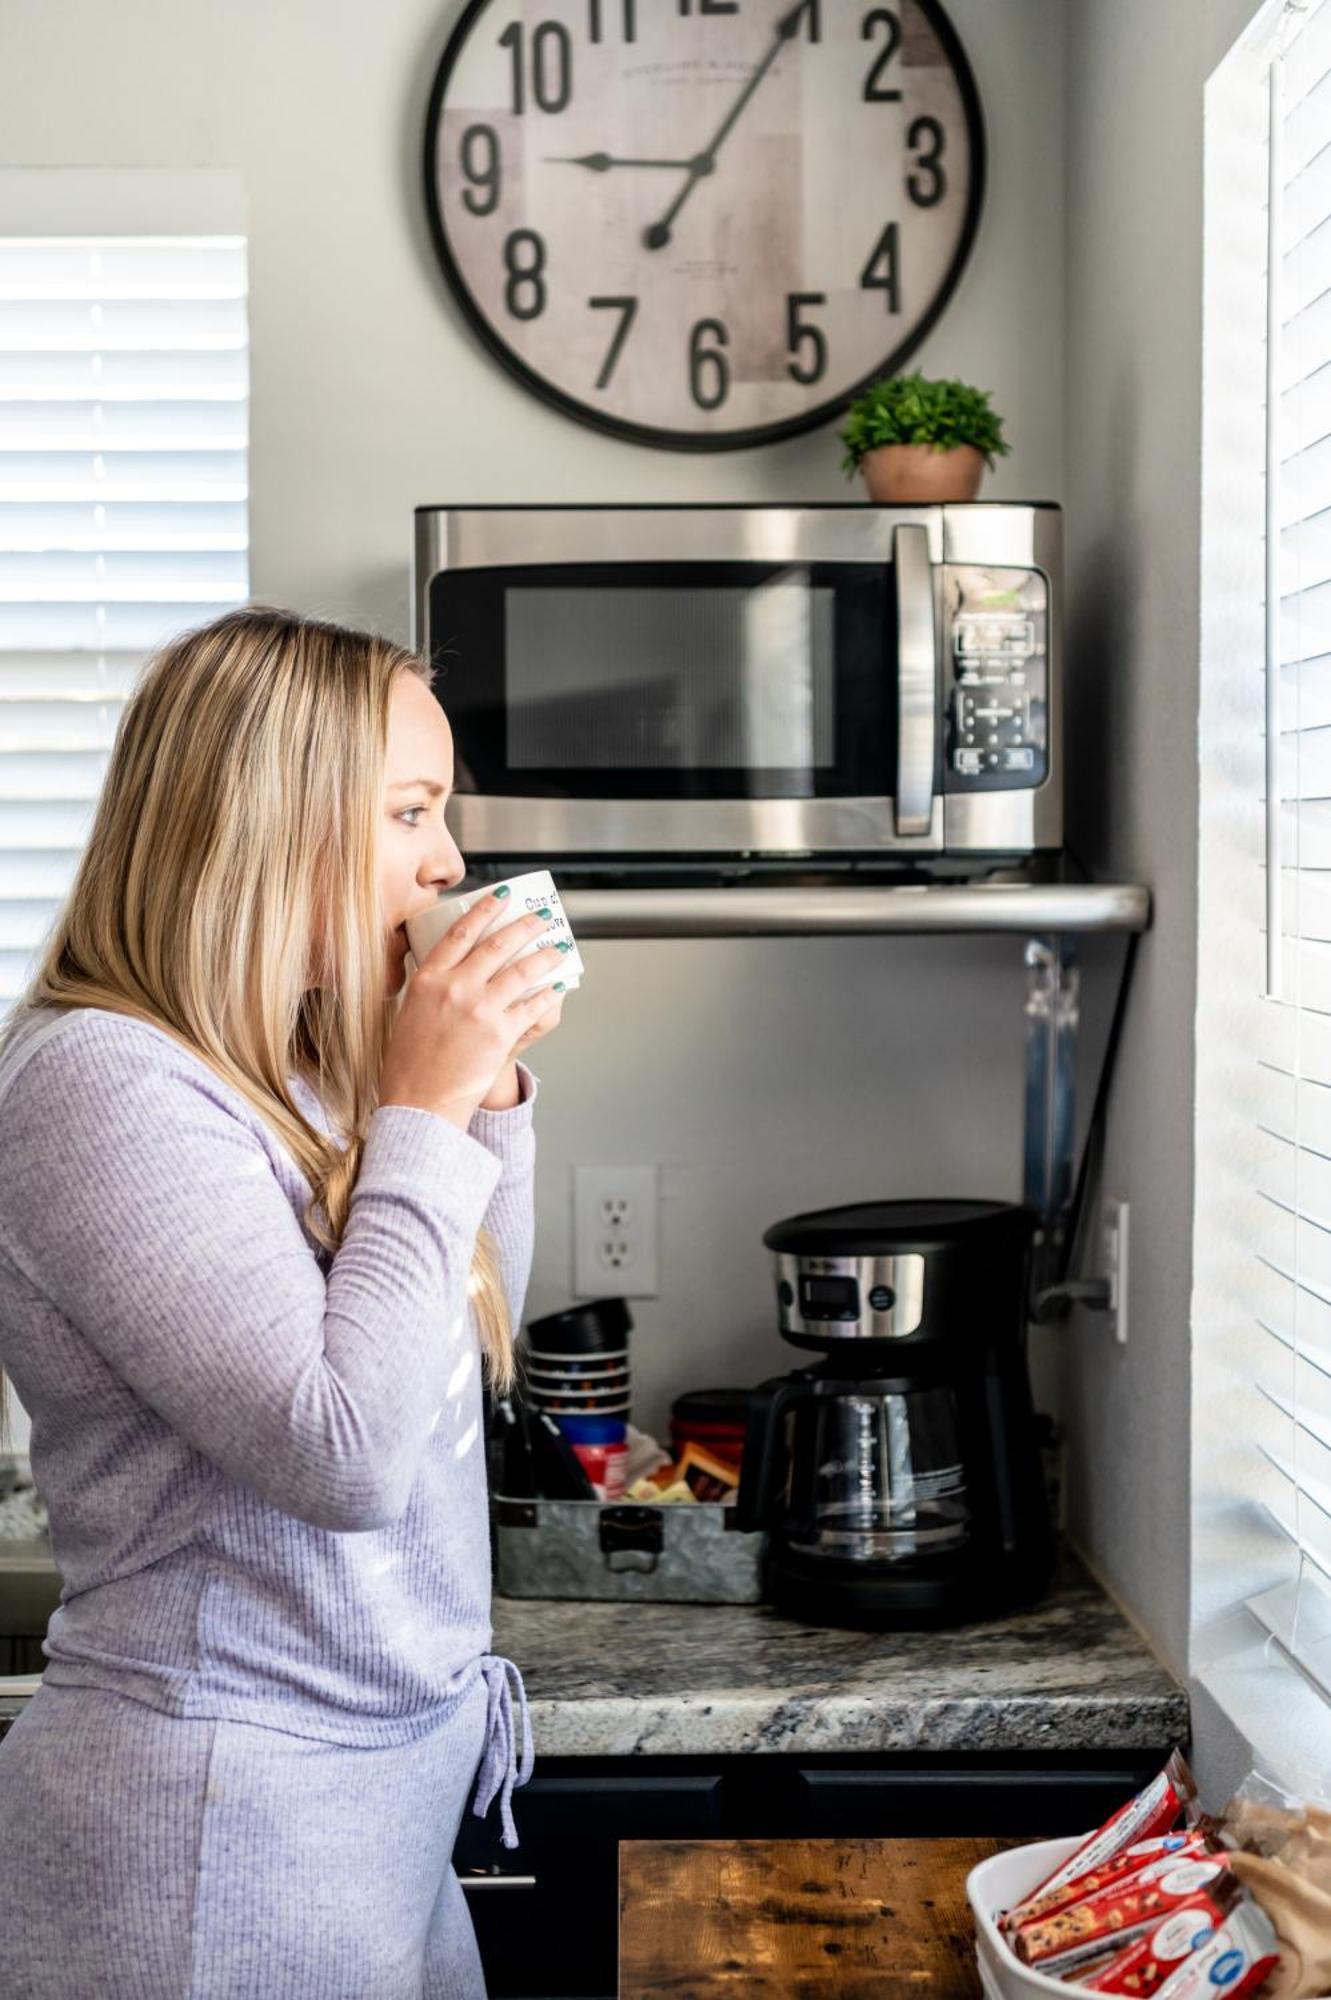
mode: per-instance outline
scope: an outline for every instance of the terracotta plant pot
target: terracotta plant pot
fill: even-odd
[[[969,444],[938,451],[929,445],[893,444],[875,448],[865,453],[859,464],[871,499],[877,503],[897,505],[974,501],[979,491],[986,463],[983,452]]]

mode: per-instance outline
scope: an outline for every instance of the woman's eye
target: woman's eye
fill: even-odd
[[[425,812],[426,808],[422,805],[418,805],[403,812],[398,815],[399,819],[408,820],[408,815],[412,813],[420,814]],[[418,822],[414,819],[408,821],[412,828],[414,829]]]

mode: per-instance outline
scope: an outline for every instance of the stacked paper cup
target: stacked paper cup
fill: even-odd
[[[553,1416],[581,1462],[600,1499],[619,1499],[625,1490],[624,1466],[627,1455],[626,1427],[631,1402],[628,1335],[632,1322],[623,1299],[595,1300],[528,1323],[524,1373],[528,1401]]]

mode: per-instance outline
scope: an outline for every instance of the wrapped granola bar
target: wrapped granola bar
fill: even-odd
[[[1057,1975],[1100,1956],[1107,1941],[1126,1941],[1152,1929],[1161,1918],[1172,1913],[1200,1890],[1216,1885],[1228,1871],[1228,1856],[1221,1854],[1181,1860],[1169,1856],[1149,1864],[1132,1876],[1049,1917],[1022,1925],[1011,1939],[1012,1949],[1022,1962]]]
[[[1175,1829],[1185,1807],[1196,1800],[1196,1785],[1181,1752],[1174,1751],[1157,1777],[1117,1811],[1002,1920],[1006,1929],[1015,1930],[1026,1918],[1033,1903],[1077,1877],[1105,1866],[1127,1848]]]

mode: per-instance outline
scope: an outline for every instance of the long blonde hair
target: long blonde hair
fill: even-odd
[[[245,1097],[293,1156],[313,1190],[303,1221],[317,1241],[334,1253],[342,1242],[384,1057],[403,997],[386,992],[384,923],[378,883],[378,853],[391,690],[399,672],[432,682],[428,663],[382,637],[278,608],[249,604],[172,639],[147,663],[122,714],[91,829],[73,884],[38,967],[0,1034],[0,1046],[28,1008],[44,1004],[109,1008],[165,1030]],[[513,1381],[513,1339],[495,1244],[482,1228],[468,1281],[489,1380],[502,1393]],[[288,1084],[295,1073],[316,1089],[333,1130],[326,1136],[305,1118]]]

